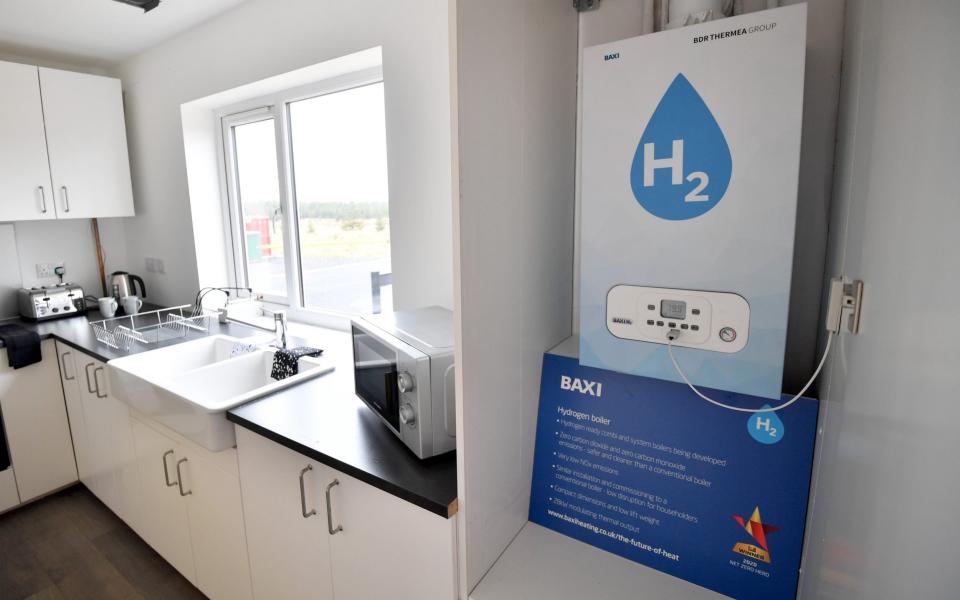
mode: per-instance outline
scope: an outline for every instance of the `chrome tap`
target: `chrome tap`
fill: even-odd
[[[223,307],[218,310],[218,319],[220,323],[234,322],[240,324],[276,334],[276,338],[275,345],[279,348],[287,348],[287,320],[285,311],[274,311],[261,307],[261,312],[274,316],[274,325],[273,329],[254,323],[228,316],[226,307]]]
[[[276,333],[278,346],[280,348],[287,349],[287,326],[286,313],[282,311],[273,312],[274,318],[274,329]]]

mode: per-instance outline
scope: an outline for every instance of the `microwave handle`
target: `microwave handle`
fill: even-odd
[[[395,398],[398,391],[398,371],[394,368],[384,374],[386,390],[388,390],[391,398]]]

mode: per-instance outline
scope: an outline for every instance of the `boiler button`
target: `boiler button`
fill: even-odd
[[[723,327],[719,332],[719,336],[722,341],[727,342],[733,342],[737,337],[737,331],[730,327]]]

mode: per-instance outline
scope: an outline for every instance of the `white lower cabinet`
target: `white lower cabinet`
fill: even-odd
[[[6,431],[6,437],[20,501],[27,501],[77,481],[77,473],[68,420],[61,388],[55,344],[52,340],[44,340],[41,346],[43,361],[17,369],[9,367],[5,349],[0,349],[0,406]]]
[[[20,505],[19,495],[17,490],[14,471],[12,466],[0,471],[0,513]]]
[[[332,519],[334,527],[342,526],[343,530],[330,538],[334,589],[336,600],[392,598],[398,600],[434,599],[451,600],[457,596],[455,519],[441,517],[351,477],[330,469],[333,478],[340,483],[331,490]],[[376,564],[376,576],[372,576],[371,567]]]
[[[261,599],[308,598],[346,600],[451,600],[456,598],[456,520],[441,517],[310,459],[238,426],[237,435],[241,484],[255,598]]]
[[[71,456],[76,453],[80,479],[104,504],[124,520],[160,554],[207,596],[214,599],[244,600],[252,597],[236,450],[211,453],[148,418],[133,414],[126,403],[111,394],[104,362],[60,343],[55,354],[60,365],[60,377],[53,376],[53,383],[61,382],[74,445]]]
[[[322,486],[328,472],[327,468],[245,429],[237,428],[238,458],[254,595],[258,599],[301,599],[330,600],[333,596],[330,565],[330,548],[327,542],[326,509]],[[304,494],[302,503],[300,488],[301,476]]]
[[[81,481],[87,480],[89,476],[89,458],[87,454],[89,446],[86,436],[86,427],[83,415],[83,399],[80,391],[77,367],[77,359],[78,351],[57,341],[55,344],[60,370],[62,388],[72,437],[78,474]]]
[[[80,447],[77,451],[85,465],[80,479],[102,502],[136,531],[140,533],[140,487],[133,442],[129,409],[124,403],[111,396],[104,362],[78,352],[75,357],[67,357],[67,365],[72,361],[75,371],[68,368],[61,374],[65,377],[75,374],[83,414],[74,425],[74,429],[83,429],[82,434],[76,436],[74,442]]]
[[[133,418],[132,423],[137,465],[140,473],[143,522],[142,535],[151,547],[172,565],[186,578],[196,584],[196,574],[193,551],[191,546],[187,507],[181,495],[176,470],[177,456],[184,456],[179,445]]]
[[[16,381],[0,364],[0,389],[4,412],[22,421],[30,408],[32,437],[15,432],[11,440],[14,468],[0,473],[0,504],[18,501],[12,481],[15,475],[23,499],[60,487],[78,478],[204,594],[213,599],[422,600],[453,600],[457,597],[456,519],[443,518],[241,428],[237,428],[237,448],[212,453],[138,412],[111,394],[103,362],[63,344],[44,343],[52,358],[31,373],[18,369]],[[17,401],[24,397],[35,398],[33,403]]]
[[[143,536],[150,545],[207,596],[214,599],[247,599],[252,597],[239,479],[236,470],[236,451],[231,449],[215,454],[193,444],[154,422],[143,422],[133,417],[133,432],[142,488]]]

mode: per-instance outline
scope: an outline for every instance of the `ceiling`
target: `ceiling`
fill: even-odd
[[[122,61],[239,4],[245,0],[162,0],[158,7],[146,14],[139,8],[109,0],[0,0],[0,53],[9,55],[86,65],[108,66]]]

